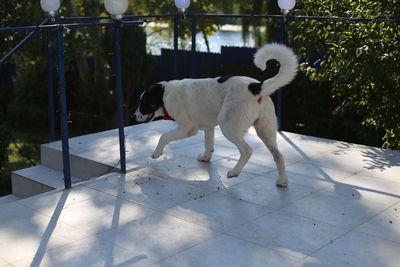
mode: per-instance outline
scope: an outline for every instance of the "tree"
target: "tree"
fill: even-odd
[[[311,79],[317,81],[329,81],[332,85],[332,97],[340,100],[339,112],[356,112],[362,116],[362,124],[385,130],[383,138],[385,147],[395,149],[400,149],[400,30],[400,23],[374,22],[350,22],[342,21],[332,22],[307,20],[290,22],[289,28],[294,34],[295,45],[305,61],[302,65],[302,69],[307,72]],[[342,16],[356,18],[396,18],[400,12],[400,6],[397,1],[373,1],[367,0],[357,1],[345,0],[333,3],[327,0],[309,0],[300,2],[296,11],[295,15]]]

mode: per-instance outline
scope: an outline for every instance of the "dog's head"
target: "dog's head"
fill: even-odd
[[[163,115],[162,107],[163,105],[164,85],[160,84],[161,83],[156,83],[151,86],[143,92],[141,96],[140,95],[139,105],[133,116],[137,122],[150,122],[155,118]]]

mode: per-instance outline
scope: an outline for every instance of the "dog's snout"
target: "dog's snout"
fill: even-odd
[[[137,109],[131,116],[134,120],[134,121],[138,123],[140,122],[144,122],[146,120],[146,116],[142,114],[141,113],[139,109]]]

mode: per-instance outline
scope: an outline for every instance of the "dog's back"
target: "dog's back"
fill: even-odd
[[[218,116],[223,106],[234,105],[241,105],[247,101],[256,101],[256,97],[248,90],[248,84],[259,82],[256,80],[248,77],[238,76],[234,76],[222,82],[218,78],[192,79],[176,80],[163,83],[165,87],[165,91],[163,99],[164,103],[168,110],[168,113],[178,122],[186,123],[190,122],[194,126],[199,129],[203,129],[213,127],[218,124]]]

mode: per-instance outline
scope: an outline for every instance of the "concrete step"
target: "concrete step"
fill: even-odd
[[[64,187],[64,177],[63,172],[40,165],[38,166],[30,167],[12,172],[11,176],[12,182],[12,194],[17,197],[21,198],[25,198],[42,193],[56,189]],[[73,183],[81,182],[83,180],[79,178],[73,177],[71,179]]]
[[[111,172],[120,172],[120,167],[119,134],[117,129],[113,129],[105,131],[76,137],[69,139],[69,147],[71,167],[71,174],[76,177],[86,180]],[[140,158],[145,154],[149,157],[158,143],[158,139],[161,134],[176,128],[175,122],[165,121],[157,121],[147,124],[142,124],[125,127],[125,138],[126,158],[129,160]],[[62,146],[61,141],[57,141],[41,145],[41,164],[46,167],[61,171],[63,169],[62,152]],[[185,142],[179,142],[183,147]]]
[[[12,194],[8,195],[0,197],[0,206],[4,204],[15,202],[21,199],[21,198],[16,196]]]
[[[70,157],[71,175],[80,179],[85,180],[100,176],[106,173],[113,171],[119,171],[119,165],[113,166],[94,160],[90,158],[79,155],[72,150],[70,152]],[[41,165],[59,171],[63,171],[63,160],[61,146],[61,142],[58,141],[53,143],[45,144],[41,145]]]
[[[119,136],[118,129],[113,129],[107,131],[80,136],[69,139],[70,165],[71,168],[72,182],[79,182],[102,176],[108,173],[120,171],[120,167]],[[63,188],[64,184],[62,146],[61,141],[57,141],[41,145],[41,164],[42,165],[12,172],[12,190],[14,195],[18,197],[24,198],[52,190],[58,188]],[[143,157],[144,152],[149,156],[158,142],[158,136],[163,133],[176,127],[175,123],[163,121],[146,124],[125,127],[126,145],[127,159],[134,159]]]

